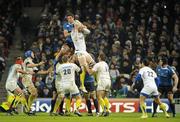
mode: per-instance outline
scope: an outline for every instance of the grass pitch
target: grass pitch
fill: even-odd
[[[37,113],[36,116],[28,116],[24,114],[16,115],[12,116],[8,116],[4,113],[0,113],[0,122],[144,122],[142,121],[149,122],[180,122],[180,113],[174,118],[165,118],[163,114],[158,114],[158,117],[154,118],[151,117],[151,114],[149,114],[149,118],[145,119],[140,119],[141,113],[111,113],[109,117],[98,117],[94,116],[90,117],[91,116],[86,116],[86,114],[83,114],[83,117],[77,117],[77,116],[73,114],[69,117],[63,116],[49,116],[49,114],[47,113]]]

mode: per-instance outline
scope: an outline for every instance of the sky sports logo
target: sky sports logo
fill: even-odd
[[[139,100],[137,99],[110,99],[110,107],[111,107],[110,111],[114,113],[114,112],[118,113],[120,112],[124,113],[128,113],[139,112],[140,110],[139,104]],[[46,99],[47,98],[43,99],[38,99],[33,103],[32,108],[31,106],[32,111],[41,112],[45,112],[49,113],[51,109],[51,99]],[[153,110],[153,101],[152,99],[148,99],[146,100],[147,112],[151,112],[152,114]],[[80,108],[80,112],[87,112],[87,107],[84,101],[83,101]],[[165,103],[167,110],[170,112],[168,104],[169,104],[168,100],[166,99],[162,99],[162,102]],[[73,111],[75,107],[75,103],[73,99],[71,107],[71,111]],[[95,109],[93,105],[93,101],[92,103],[92,111],[95,112]],[[157,111],[158,112],[162,112],[159,108],[158,106]],[[100,111],[102,111],[101,107],[100,106]]]

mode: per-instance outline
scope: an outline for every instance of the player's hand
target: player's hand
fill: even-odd
[[[48,69],[48,73],[54,72],[53,71],[53,67],[51,67]]]
[[[42,61],[37,64],[40,66],[44,64],[46,63],[43,61]]]
[[[135,83],[133,83],[130,87],[130,91],[134,92],[133,91]]]
[[[36,73],[34,72],[27,72],[27,74],[34,75]]]
[[[174,94],[178,89],[177,88],[177,87],[174,86],[172,90]]]

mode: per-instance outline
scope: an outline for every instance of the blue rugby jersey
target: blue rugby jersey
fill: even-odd
[[[68,31],[68,33],[70,33],[74,27],[74,25],[67,22],[63,24],[63,29]],[[68,43],[72,43],[73,42],[71,38],[71,36],[67,36],[69,37],[66,37],[66,42]]]
[[[165,67],[157,66],[156,71],[158,78],[159,76],[160,83],[159,81],[159,86],[172,86],[173,84],[173,82],[172,77],[175,72],[174,71],[170,66]]]
[[[84,83],[85,82],[95,82],[95,79],[93,75],[88,75],[90,74],[86,72],[85,77]]]

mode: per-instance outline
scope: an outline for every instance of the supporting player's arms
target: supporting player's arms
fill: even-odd
[[[36,63],[38,64],[34,64],[28,63],[26,64],[28,68],[32,68],[35,67],[40,66],[46,62],[41,61],[43,62]]]
[[[17,71],[15,72],[18,72],[24,74],[34,74],[34,72],[27,72],[19,68],[15,70]]]
[[[141,79],[141,74],[137,74],[137,75],[134,81],[133,80],[133,84],[132,84],[130,89],[132,92],[135,85],[136,82],[141,80],[142,78]]]
[[[70,34],[72,33],[70,33],[66,30],[63,31],[65,38],[72,35]]]
[[[173,85],[173,92],[176,92],[177,90],[178,83],[179,79],[176,73],[174,73],[172,77],[174,82]]]
[[[90,69],[88,65],[86,65],[84,66],[87,72],[91,75],[94,73],[95,73],[95,71],[91,69]]]
[[[90,34],[91,31],[89,29],[88,30],[86,26],[83,25],[80,27],[84,34],[86,35]]]
[[[156,85],[158,88],[160,81],[159,77],[156,77],[155,80]]]

